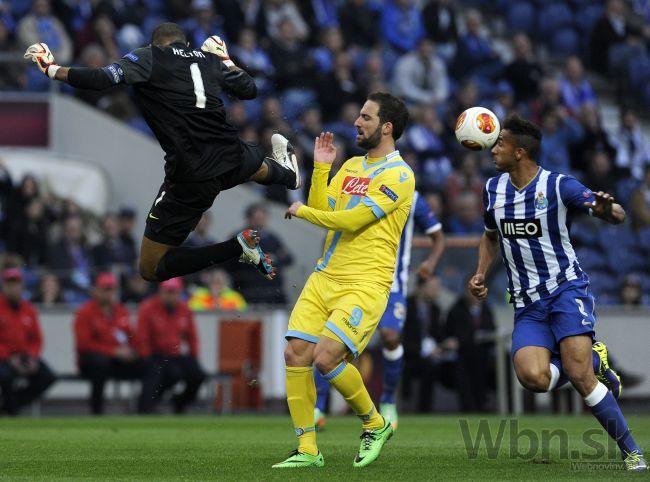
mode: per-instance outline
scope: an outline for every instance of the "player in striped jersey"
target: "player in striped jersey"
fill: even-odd
[[[625,220],[625,211],[609,194],[601,192],[593,193],[573,177],[545,170],[537,164],[542,133],[536,125],[517,117],[512,117],[506,121],[492,152],[496,168],[502,174],[488,180],[484,193],[486,230],[480,242],[478,268],[468,284],[471,291],[478,299],[486,299],[485,275],[500,248],[509,280],[508,291],[515,309],[515,320],[512,338],[512,354],[517,377],[524,387],[535,392],[546,392],[558,387],[569,380],[582,396],[596,418],[618,444],[628,470],[639,471],[647,469],[647,464],[639,447],[634,440],[615,398],[620,392],[620,382],[616,374],[608,367],[606,346],[598,341],[592,345],[595,333],[594,298],[589,288],[589,277],[580,267],[569,237],[571,217],[576,212],[586,212],[609,223],[620,224]]]
[[[433,243],[430,255],[419,265],[417,273],[424,280],[431,277],[444,249],[444,236],[441,223],[419,192],[415,191],[408,218],[401,235],[393,277],[393,281],[387,305],[378,326],[381,334],[383,347],[383,389],[380,401],[380,413],[397,429],[398,419],[395,401],[395,393],[401,377],[404,350],[400,340],[406,316],[406,298],[408,290],[408,281],[411,259],[412,242],[415,226],[431,238]],[[330,389],[330,385],[316,369],[314,373],[317,391],[316,407],[314,411],[314,420],[317,427],[321,429],[325,422],[324,413]]]

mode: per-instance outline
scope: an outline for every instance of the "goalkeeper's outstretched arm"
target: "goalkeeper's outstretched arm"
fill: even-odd
[[[51,79],[65,82],[76,88],[96,90],[104,90],[122,82],[125,76],[119,74],[119,66],[114,64],[101,68],[75,68],[59,66],[56,62],[47,44],[43,43],[38,43],[30,46],[24,54],[24,58],[34,61],[41,71]]]
[[[92,90],[103,90],[115,86],[123,81],[114,82],[108,70],[112,68],[115,69],[114,65],[110,65],[102,68],[64,67],[59,67],[53,79],[63,81],[76,88]]]

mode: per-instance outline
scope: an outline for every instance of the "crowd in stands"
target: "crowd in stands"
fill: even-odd
[[[164,397],[180,382],[184,386],[183,391],[171,394],[169,400],[173,413],[183,413],[196,398],[198,390],[207,376],[198,361],[199,336],[193,314],[186,302],[182,300],[183,282],[180,278],[169,279],[159,285],[158,292],[145,299],[137,309],[137,322],[133,322],[131,313],[117,298],[118,279],[111,272],[100,272],[93,282],[91,299],[82,304],[75,313],[72,327],[78,375],[90,383],[89,412],[99,416],[105,412],[105,384],[110,379],[140,381],[137,411],[142,414],[153,413]],[[0,414],[16,415],[25,407],[40,397],[57,380],[57,375],[41,357],[44,342],[37,307],[22,298],[24,283],[23,272],[15,268],[7,268],[2,273],[2,290],[0,297]]]
[[[93,279],[101,272],[110,272],[117,276],[120,301],[127,303],[140,303],[155,292],[156,286],[143,280],[137,269],[138,248],[133,232],[136,225],[136,216],[133,209],[125,206],[115,213],[108,212],[100,218],[83,211],[73,200],[57,198],[42,192],[35,177],[26,174],[15,186],[8,171],[0,163],[0,268],[18,268],[23,279],[23,298],[46,308],[51,308],[62,302],[75,307],[91,298]],[[214,310],[233,311],[244,311],[249,304],[283,304],[287,302],[282,273],[271,282],[263,278],[254,270],[234,260],[217,268],[187,276],[184,281],[183,296],[194,311]],[[279,238],[267,228],[268,214],[266,203],[255,203],[244,209],[242,225],[256,229],[266,250],[279,269],[292,265],[293,257]],[[210,236],[210,213],[206,212],[186,242],[186,246],[199,246],[217,243]]]
[[[295,143],[306,183],[299,191],[269,188],[267,198],[284,203],[307,198],[314,136],[323,130],[335,132],[339,162],[360,152],[354,143],[355,130],[352,125],[368,92],[381,89],[393,91],[408,101],[412,119],[399,145],[400,153],[416,172],[418,185],[450,235],[479,235],[483,232],[481,194],[486,179],[495,173],[489,153],[474,153],[461,149],[453,134],[457,114],[474,105],[488,106],[503,120],[515,111],[541,125],[544,137],[539,162],[545,168],[574,175],[594,190],[608,190],[628,209],[629,222],[616,230],[630,256],[604,252],[610,231],[584,219],[576,219],[576,245],[586,268],[606,281],[593,286],[604,302],[618,302],[618,286],[629,273],[636,273],[646,293],[650,290],[650,205],[649,184],[650,142],[642,132],[638,111],[623,102],[617,129],[605,130],[600,119],[599,98],[589,79],[596,74],[619,86],[620,101],[636,100],[628,92],[646,94],[650,69],[646,46],[650,38],[650,10],[646,1],[633,0],[481,1],[421,0],[128,0],[122,1],[0,0],[0,52],[20,52],[36,39],[48,43],[59,63],[96,67],[108,64],[149,41],[152,29],[161,21],[175,21],[184,28],[192,45],[199,46],[208,35],[218,34],[227,41],[232,59],[255,77],[259,93],[256,100],[243,102],[224,98],[229,118],[244,139],[269,147],[271,132],[281,132]],[[33,180],[21,183],[13,213],[29,220],[19,231],[3,230],[20,239],[5,239],[7,249],[17,245],[26,264],[48,265],[47,252],[68,252],[48,267],[72,272],[60,281],[65,290],[88,289],[90,263],[132,262],[136,250],[124,227],[124,213],[102,219],[102,241],[91,248],[80,229],[80,214],[65,205],[53,212],[49,203],[29,202],[37,188]],[[79,91],[63,86],[64,90],[147,133],[147,128],[124,87],[102,92]],[[50,82],[35,68],[17,61],[0,70],[0,89],[40,91],[50,88]],[[54,220],[59,222],[60,240],[46,251],[42,227]],[[126,296],[135,301],[146,295],[145,285],[134,277],[127,280]],[[233,271],[234,286],[247,291],[249,273]],[[291,263],[290,253],[281,250],[276,253],[278,263]],[[194,306],[212,306],[207,289]],[[211,242],[197,230],[190,242]],[[53,292],[51,277],[42,288]],[[227,303],[243,306],[226,295]],[[636,65],[645,62],[648,74]]]

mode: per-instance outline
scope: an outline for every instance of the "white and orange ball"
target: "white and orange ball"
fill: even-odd
[[[476,106],[468,109],[461,113],[457,120],[455,130],[456,137],[460,144],[469,149],[474,151],[489,149],[495,144],[500,132],[500,124],[496,115],[490,110],[484,107]]]

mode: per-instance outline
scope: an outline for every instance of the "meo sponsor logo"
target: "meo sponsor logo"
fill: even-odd
[[[344,180],[342,189],[342,193],[351,195],[366,196],[369,186],[370,182],[370,178],[364,178],[349,176],[347,176]]]
[[[504,238],[514,239],[531,238],[539,238],[542,234],[541,223],[539,219],[525,219],[521,220],[513,219],[500,219],[501,227],[501,232]]]

